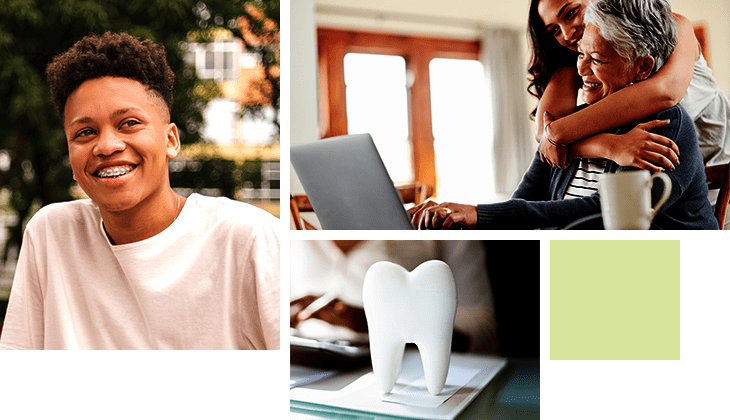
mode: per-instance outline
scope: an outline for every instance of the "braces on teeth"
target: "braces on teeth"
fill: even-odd
[[[126,168],[122,169],[118,168],[114,168],[116,169],[103,171],[98,173],[97,176],[101,178],[111,177],[115,177],[126,174],[132,170],[132,168]]]

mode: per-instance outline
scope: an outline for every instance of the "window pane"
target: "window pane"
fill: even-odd
[[[205,69],[208,70],[214,70],[215,68],[215,52],[211,50],[210,51],[206,51],[205,56]]]
[[[370,133],[392,179],[395,184],[404,184],[412,182],[414,178],[413,171],[411,145],[408,135],[408,114],[405,58],[397,56],[349,53],[344,57],[344,72],[346,87],[346,103],[348,123],[348,132],[352,134],[363,133]]]
[[[432,109],[432,118],[436,159],[436,171],[438,179],[437,196],[439,201],[449,201],[472,204],[485,203],[494,200],[494,187],[492,147],[492,113],[489,93],[483,66],[479,61],[450,59],[433,59],[429,65]]]
[[[205,125],[201,134],[208,140],[216,144],[231,144],[237,141],[236,125],[238,121],[238,113],[240,110],[240,104],[235,100],[224,98],[214,98],[208,102],[203,114]]]
[[[223,66],[224,70],[233,70],[233,52],[224,52],[223,55],[224,61]]]

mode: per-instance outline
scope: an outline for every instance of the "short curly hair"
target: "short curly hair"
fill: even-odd
[[[169,116],[173,101],[175,76],[168,64],[164,47],[147,40],[142,41],[125,33],[106,32],[102,35],[90,34],[78,41],[67,51],[54,57],[46,70],[46,77],[51,89],[52,100],[62,121],[64,120],[64,110],[68,97],[85,81],[108,76],[128,78],[140,82],[147,90],[165,102]]]

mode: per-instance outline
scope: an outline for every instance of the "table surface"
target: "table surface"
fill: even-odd
[[[497,375],[456,419],[539,419],[540,398],[539,359],[526,359],[508,358],[507,366]],[[361,419],[398,419],[401,417],[394,417],[378,415],[377,416],[345,410],[328,409],[321,406],[314,407],[292,401],[290,407],[291,419],[346,419],[350,420]]]

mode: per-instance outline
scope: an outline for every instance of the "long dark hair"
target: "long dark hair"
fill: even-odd
[[[529,81],[528,92],[539,100],[543,95],[546,87],[552,76],[557,69],[565,67],[572,67],[576,65],[577,53],[559,44],[553,35],[549,34],[541,17],[538,12],[538,5],[541,0],[531,0],[528,22],[528,31],[531,47],[531,57],[528,69],[530,76]],[[536,117],[537,106],[531,113],[532,118]]]

